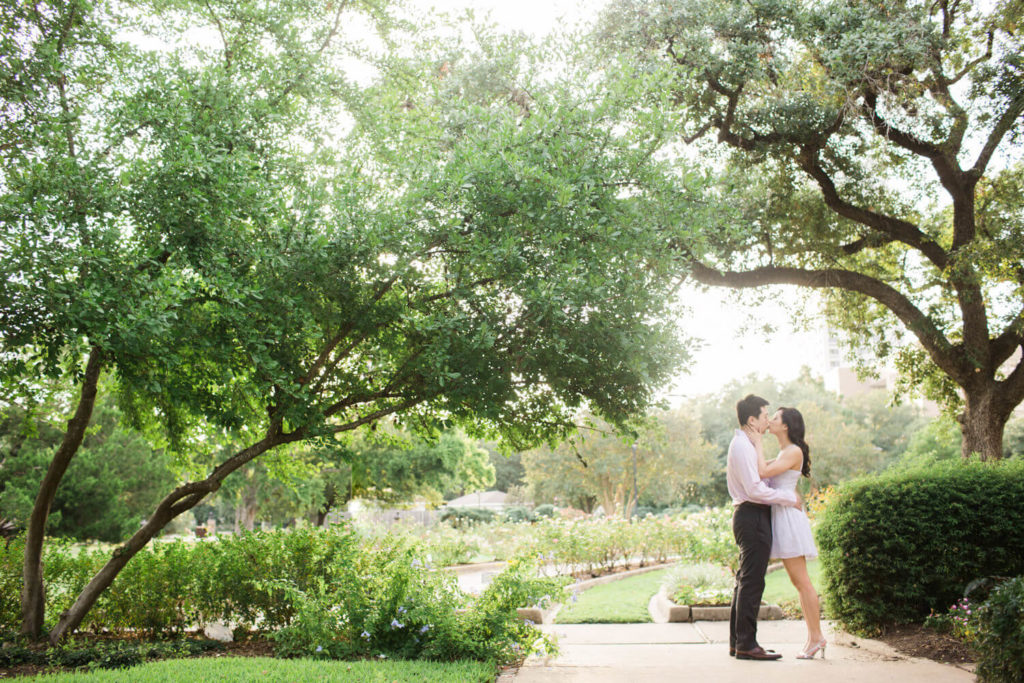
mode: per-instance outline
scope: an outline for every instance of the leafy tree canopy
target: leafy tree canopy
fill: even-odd
[[[721,210],[691,238],[671,245],[687,258],[694,279],[703,284],[743,288],[790,284],[826,289],[828,317],[859,345],[883,357],[894,355],[910,386],[962,412],[964,453],[999,459],[1003,428],[1012,411],[1024,398],[1024,365],[1019,358],[1008,361],[1024,340],[1024,253],[1020,188],[1024,174],[1020,151],[1024,97],[1020,3],[831,0],[813,3],[790,0],[618,0],[610,5],[595,35],[603,62],[616,64],[611,76],[636,83],[636,109],[675,112],[674,141],[707,159],[719,175],[718,187],[709,197]]]

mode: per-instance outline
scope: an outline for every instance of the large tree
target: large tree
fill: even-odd
[[[984,460],[1001,458],[1004,424],[1024,396],[1024,360],[1014,355],[1024,340],[1024,168],[1020,161],[1024,83],[1021,29],[1024,6],[1018,2],[832,0],[812,3],[795,0],[617,0],[609,7],[597,34],[605,56],[621,59],[629,76],[642,83],[637,108],[675,112],[678,142],[694,143],[721,175],[720,188],[708,199],[721,205],[720,217],[707,225],[700,238],[674,244],[689,260],[693,279],[702,284],[739,288],[786,284],[825,289],[830,319],[851,334],[854,342],[884,355],[894,351],[906,378],[960,413],[963,454],[979,453]],[[912,333],[916,344],[893,344],[893,329]]]
[[[72,631],[129,560],[164,526],[218,489],[229,475],[274,447],[358,429],[393,414],[409,430],[431,433],[457,422],[521,448],[568,433],[582,404],[616,424],[641,410],[683,357],[666,304],[676,283],[671,262],[650,250],[662,221],[645,207],[648,195],[674,196],[651,156],[659,141],[615,126],[617,101],[600,93],[552,87],[514,39],[477,54],[427,41],[407,61],[385,55],[372,88],[360,89],[340,71],[343,26],[362,26],[352,14],[374,4],[293,0],[254,4],[181,0],[143,5],[74,1],[5,3],[0,11],[0,118],[0,237],[0,360],[4,385],[30,403],[38,377],[66,377],[73,381],[71,421],[42,481],[27,527],[22,632],[37,637],[45,620],[40,560],[46,521],[55,492],[90,423],[99,378],[106,373],[137,428],[162,431],[171,447],[194,463],[215,462],[167,494],[60,617],[48,636],[55,642]],[[241,444],[214,461],[215,443]]]

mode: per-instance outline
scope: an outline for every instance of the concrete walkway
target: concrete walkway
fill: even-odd
[[[760,621],[758,627],[759,643],[784,655],[776,662],[734,660],[728,656],[728,622],[704,622],[671,624],[589,625],[545,625],[540,628],[557,636],[561,652],[558,656],[544,659],[532,657],[515,673],[501,676],[500,683],[548,683],[568,681],[638,683],[642,681],[715,681],[743,683],[836,683],[853,682],[876,683],[965,683],[976,678],[970,671],[950,665],[899,655],[882,642],[852,638],[826,623],[827,659],[799,660],[795,658],[803,645],[806,633],[802,621]]]

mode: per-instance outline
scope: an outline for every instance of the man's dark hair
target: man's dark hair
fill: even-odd
[[[737,403],[736,407],[738,420],[741,427],[746,425],[749,417],[759,417],[762,407],[769,405],[769,401],[753,394],[749,394]]]

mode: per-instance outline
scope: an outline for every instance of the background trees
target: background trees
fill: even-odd
[[[541,448],[522,454],[526,475],[535,502],[559,502],[572,504],[588,511],[599,504],[607,515],[620,514],[629,517],[638,500],[665,506],[679,501],[688,485],[705,483],[714,468],[715,454],[713,446],[701,437],[699,422],[691,415],[682,411],[667,411],[653,414],[637,430],[637,438],[628,440],[598,421],[589,429],[555,448]]]
[[[170,469],[170,458],[166,452],[153,446],[141,434],[123,426],[120,413],[109,394],[101,394],[91,426],[84,438],[78,455],[69,467],[66,482],[57,492],[53,503],[48,528],[49,535],[80,540],[117,541],[136,530],[149,512],[175,481]],[[36,407],[32,415],[18,408],[6,410],[0,426],[0,509],[7,518],[25,520],[29,517],[42,478],[66,426],[64,408],[48,401]]]
[[[637,109],[676,112],[676,141],[697,144],[722,174],[714,196],[722,211],[696,238],[671,244],[688,258],[693,279],[707,285],[745,288],[784,283],[826,289],[830,322],[849,332],[857,346],[895,357],[908,383],[961,413],[964,456],[976,451],[988,460],[1002,457],[1003,426],[1024,397],[1024,361],[1014,355],[1024,340],[1024,260],[1019,189],[1022,180],[1018,143],[1024,110],[1024,79],[1021,72],[1021,3],[899,2],[824,2],[688,0],[619,0],[610,6],[597,33],[603,60],[620,59],[638,86]],[[900,330],[913,336],[915,344],[893,343]]]

